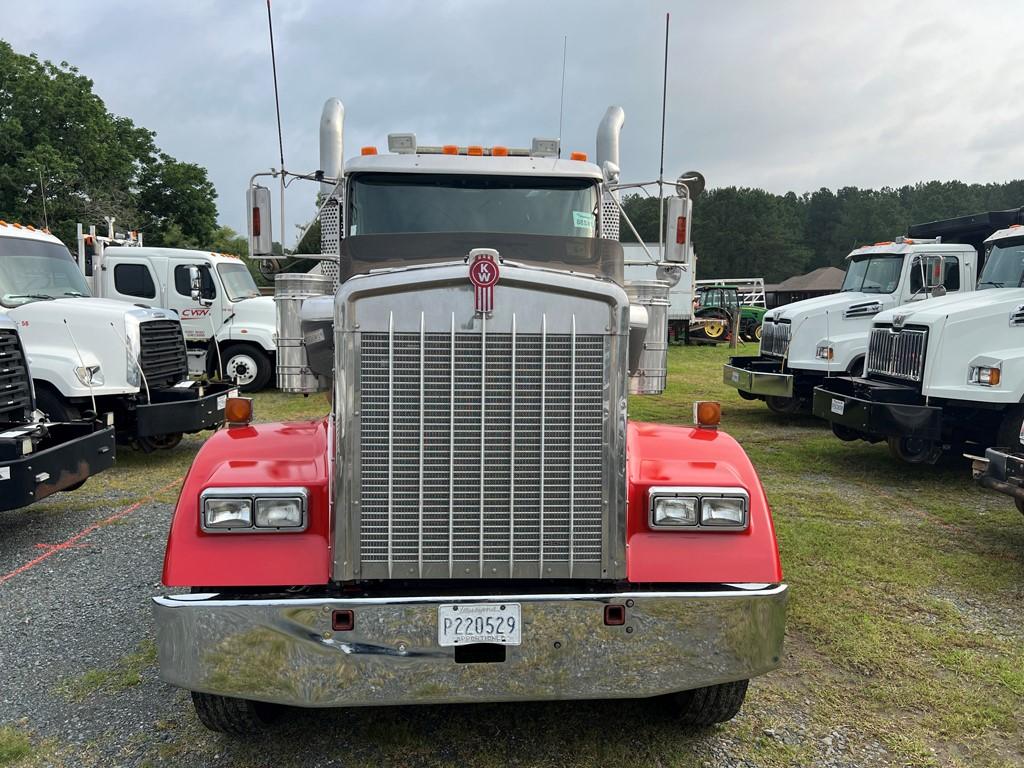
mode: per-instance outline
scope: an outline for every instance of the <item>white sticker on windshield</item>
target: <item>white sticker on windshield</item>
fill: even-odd
[[[588,232],[593,232],[594,226],[594,221],[595,217],[592,213],[586,212],[573,211],[573,219],[574,227],[578,229],[582,229]]]

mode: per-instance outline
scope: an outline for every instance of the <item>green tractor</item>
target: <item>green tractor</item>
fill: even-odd
[[[739,290],[733,286],[699,286],[696,291],[695,307],[690,332],[691,339],[716,343],[730,340],[729,330],[733,313],[739,308],[739,334],[741,339],[753,342],[760,341],[762,320],[766,311],[764,307],[739,304]]]

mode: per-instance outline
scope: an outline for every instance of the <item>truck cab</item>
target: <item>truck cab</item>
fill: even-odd
[[[310,368],[331,393],[329,414],[305,422],[252,424],[251,400],[229,402],[229,427],[205,442],[188,473],[171,523],[162,582],[181,591],[154,598],[161,676],[189,691],[201,722],[215,730],[249,734],[265,727],[269,704],[313,707],[527,700],[655,697],[682,722],[706,726],[737,714],[751,679],[780,662],[787,596],[768,504],[754,468],[740,446],[719,428],[717,404],[697,404],[692,428],[628,421],[628,383],[648,317],[632,307],[621,283],[623,254],[616,237],[620,209],[607,200],[623,111],[613,107],[599,130],[599,165],[579,154],[560,160],[554,139],[528,148],[421,146],[411,134],[393,135],[387,156],[370,151],[324,174],[336,178],[335,211],[321,212],[325,272],[337,272],[337,290],[301,304],[301,332]],[[250,188],[262,224],[270,213]]]
[[[7,317],[0,315],[0,466],[0,512],[21,508],[59,492],[75,490],[85,483],[88,478],[114,465],[116,448],[112,413],[97,417],[88,416],[70,421],[53,420],[37,409],[31,371],[16,323]]]
[[[969,245],[902,237],[853,250],[846,258],[846,275],[839,293],[796,302],[767,311],[762,320],[760,355],[732,357],[723,369],[723,382],[737,389],[745,400],[763,400],[769,409],[780,414],[794,414],[809,406],[815,387],[831,376],[860,373],[868,350],[868,334],[873,318],[882,311],[904,305],[915,305],[936,296],[960,294],[973,291],[977,272],[977,251]]]
[[[233,255],[195,250],[144,246],[138,233],[116,236],[111,227],[108,236],[98,236],[93,228],[87,234],[79,224],[78,262],[95,296],[136,304],[143,303],[169,309],[177,314],[185,334],[190,370],[193,374],[215,376],[231,381],[244,391],[259,391],[273,381],[275,354],[275,314],[273,298],[262,296],[249,270],[241,259]],[[199,269],[201,290],[194,296],[191,281],[192,268]]]
[[[831,422],[835,434],[843,440],[887,441],[893,456],[908,463],[934,463],[945,450],[982,449],[996,445],[1013,446],[1018,441],[1024,416],[1024,275],[1024,227],[1014,225],[992,233],[984,242],[986,257],[976,293],[950,295],[881,312],[874,318],[868,338],[868,349],[863,376],[832,377],[814,390],[813,413]]]
[[[48,231],[0,221],[0,313],[16,323],[32,372],[37,405],[54,422],[73,422],[86,415],[113,413],[118,440],[148,450],[174,447],[185,433],[212,428],[222,423],[224,400],[231,386],[189,380],[184,339],[178,318],[167,310],[92,297],[89,286],[66,247]]]

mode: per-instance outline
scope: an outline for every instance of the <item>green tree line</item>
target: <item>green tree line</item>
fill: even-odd
[[[1024,205],[1024,179],[1004,183],[970,184],[959,181],[930,181],[895,188],[867,189],[846,186],[835,191],[825,188],[799,195],[793,192],[780,195],[754,188],[726,187],[709,190],[695,200],[691,236],[698,258],[698,277],[763,277],[771,283],[824,266],[841,266],[848,252],[859,245],[890,239],[906,232],[910,224],[971,214],[981,211],[1015,208]],[[623,199],[623,206],[644,241],[658,241],[658,198],[634,195]],[[625,223],[621,228],[623,242],[636,241]]]

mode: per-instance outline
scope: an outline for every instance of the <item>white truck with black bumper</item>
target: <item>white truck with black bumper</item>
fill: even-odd
[[[877,315],[871,329],[864,376],[832,377],[814,390],[813,412],[831,422],[836,436],[845,440],[887,441],[894,456],[909,463],[935,463],[945,448],[981,450],[991,446],[1012,446],[1019,440],[1024,409],[1024,229],[1017,225],[997,231],[985,240],[987,256],[976,292],[907,305]]]
[[[934,293],[947,294],[973,291],[978,256],[972,246],[928,240],[901,238],[855,249],[847,257],[846,275],[840,293],[796,302],[769,311],[763,318],[759,356],[733,356],[723,370],[723,383],[736,388],[743,399],[761,399],[775,413],[789,414],[799,412],[811,399],[815,387],[831,376],[860,373],[868,345],[868,333],[873,318],[880,312],[904,304],[922,301]]]

